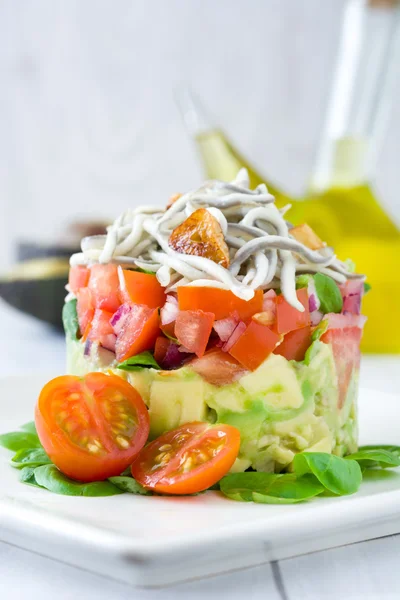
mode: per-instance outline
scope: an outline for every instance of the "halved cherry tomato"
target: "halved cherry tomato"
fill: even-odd
[[[76,292],[77,300],[77,312],[80,332],[82,336],[85,334],[88,326],[91,322],[93,318],[94,312],[94,307],[92,301],[92,297],[90,289],[86,287],[80,289]]]
[[[179,342],[190,352],[194,353],[199,357],[203,356],[209,340],[215,318],[213,313],[209,313],[198,310],[194,311],[188,310],[179,312],[175,322],[175,334]]]
[[[230,349],[229,353],[247,369],[254,370],[271,354],[281,339],[281,336],[273,331],[268,327],[253,320]]]
[[[214,314],[216,320],[223,319],[227,317],[235,311],[239,314],[239,318],[244,321],[249,319],[254,314],[262,311],[263,298],[263,294],[262,290],[256,290],[253,298],[248,301],[243,300],[234,295],[232,291],[217,288],[207,287],[185,286],[180,286],[178,289],[178,301],[180,310],[200,310]]]
[[[308,326],[289,332],[285,335],[283,341],[275,349],[272,353],[284,356],[287,360],[304,361],[305,354],[311,343],[311,326]]]
[[[147,409],[140,395],[128,382],[117,376],[100,373],[89,373],[83,378],[68,375],[55,378],[46,384],[40,394],[35,411],[35,422],[39,438],[46,452],[57,467],[69,477],[83,482],[97,481],[121,474],[132,462],[147,441],[149,430],[149,418]]]
[[[117,336],[116,345],[116,357],[119,363],[132,356],[153,348],[160,331],[158,310],[149,308],[143,305],[133,305],[129,313],[124,318],[123,325]]]
[[[116,343],[116,336],[110,322],[113,314],[100,309],[96,309],[91,324],[90,330],[87,337],[92,341],[98,342],[102,346],[107,349],[114,352]]]
[[[360,367],[360,344],[362,336],[363,328],[366,318],[361,315],[356,315],[328,314],[326,317],[328,321],[328,330],[321,337],[321,341],[332,345],[338,379],[339,390],[338,405],[338,409],[342,408],[345,402],[350,382],[354,371],[358,371]]]
[[[79,289],[88,285],[89,278],[90,272],[87,267],[78,265],[79,266],[71,266],[69,273],[69,287],[72,293],[76,294]]]
[[[306,288],[297,290],[297,297],[298,299],[304,307],[304,312],[299,311],[287,302],[283,295],[276,296],[276,303],[277,307],[276,316],[276,328],[278,333],[285,334],[296,329],[307,326],[310,324],[308,293]]]
[[[193,359],[188,365],[197,373],[201,376],[209,383],[217,386],[228,385],[236,381],[246,373],[246,369],[227,353],[218,348],[213,348],[205,353],[203,357]]]
[[[201,422],[195,422],[186,424],[159,437],[144,448],[132,465],[132,475],[141,484],[147,488],[160,493],[173,494],[179,495],[196,493],[205,490],[220,480],[231,468],[237,457],[240,446],[240,433],[234,426],[220,424],[212,425]]]
[[[146,305],[150,308],[158,308],[164,305],[166,296],[164,291],[157,279],[155,275],[128,270],[118,267],[118,272],[121,298],[123,302]]]
[[[90,267],[89,289],[91,290],[95,307],[114,313],[117,311],[121,303],[119,293],[119,282],[117,265],[111,264],[95,264]]]
[[[160,364],[162,363],[165,357],[169,347],[172,342],[164,336],[160,336],[156,338],[154,353],[154,357],[157,363]]]

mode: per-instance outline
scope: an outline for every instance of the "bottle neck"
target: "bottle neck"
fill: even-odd
[[[345,10],[336,68],[328,110],[311,186],[314,191],[320,192],[330,187],[353,187],[372,179],[379,146],[385,130],[386,120],[389,113],[397,67],[396,62],[400,54],[400,11],[397,0],[350,0]]]

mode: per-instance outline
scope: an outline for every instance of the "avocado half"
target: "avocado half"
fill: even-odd
[[[68,281],[69,263],[66,258],[53,258],[28,260],[17,264],[11,272],[0,278],[0,297],[7,303],[17,309],[61,330],[62,326],[61,314],[66,292],[65,287]]]

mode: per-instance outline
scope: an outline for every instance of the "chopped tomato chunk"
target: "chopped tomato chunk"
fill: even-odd
[[[90,340],[98,343],[105,348],[111,351],[115,351],[116,340],[116,336],[110,322],[113,314],[100,309],[96,309],[93,318],[88,336]]]
[[[201,310],[191,311],[193,310],[187,310],[178,312],[175,324],[175,334],[180,344],[184,346],[188,351],[194,353],[199,357],[203,356],[207,346],[213,326],[215,318],[213,313],[205,312]]]
[[[238,380],[241,376],[245,374],[247,370],[236,360],[228,353],[218,348],[213,348],[205,353],[203,357],[194,359],[188,364],[191,368],[210,384],[218,386],[224,385],[228,385]]]
[[[145,305],[151,308],[158,308],[164,305],[166,296],[162,287],[158,281],[155,275],[124,269],[118,266],[118,271],[121,299],[125,302],[133,304],[140,304]]]
[[[180,310],[200,310],[213,313],[216,320],[224,319],[236,311],[240,319],[246,321],[254,314],[262,311],[263,299],[263,294],[262,290],[256,290],[253,298],[249,302],[239,298],[231,291],[222,289],[209,287],[183,286],[178,288],[178,300]]]
[[[93,318],[94,312],[94,307],[92,301],[92,297],[90,289],[85,287],[77,291],[77,310],[80,333],[84,335]]]
[[[151,309],[146,306],[140,305],[133,305],[128,315],[125,316],[122,327],[117,336],[116,345],[116,357],[119,363],[137,354],[154,348],[155,343],[160,331],[159,326],[159,317],[157,309]]]
[[[171,342],[170,340],[163,336],[158,336],[155,343],[154,357],[157,363],[160,364],[162,363],[166,355]]]
[[[277,308],[276,317],[276,328],[278,333],[285,334],[296,329],[310,325],[310,317],[309,308],[308,293],[306,288],[297,290],[297,296],[304,308],[304,312],[299,311],[287,302],[283,295],[277,296],[276,301]]]
[[[79,266],[71,266],[69,273],[69,285],[70,291],[76,294],[78,290],[88,285],[89,278],[90,272],[87,267],[78,265]]]
[[[311,326],[307,326],[302,328],[288,332],[284,337],[283,341],[275,348],[274,353],[282,356],[289,360],[301,361],[304,360],[305,354],[311,343]]]
[[[246,368],[250,370],[255,370],[273,351],[281,339],[281,336],[276,333],[266,326],[258,323],[253,320],[228,352],[235,358]]]
[[[117,266],[113,264],[94,264],[90,269],[89,288],[92,292],[93,302],[95,307],[113,313],[117,311],[120,305],[118,270]]]

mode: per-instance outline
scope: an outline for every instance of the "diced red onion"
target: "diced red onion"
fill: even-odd
[[[318,305],[316,297],[317,296],[313,293],[311,293],[309,297],[309,308],[310,314],[318,309]]]
[[[275,313],[276,315],[276,294],[275,290],[270,289],[268,292],[264,293],[263,300],[263,306],[262,308],[263,312],[272,311],[274,315]]]
[[[127,318],[131,311],[131,307],[128,303],[123,303],[113,315],[110,320],[110,324],[113,329],[115,334],[118,335],[121,331],[127,319]]]
[[[364,315],[357,315],[348,313],[344,314],[330,313],[324,316],[328,321],[328,329],[342,329],[346,328],[357,327],[362,329],[367,319]]]
[[[361,311],[361,295],[357,294],[350,294],[344,298],[342,313],[351,313],[357,315],[359,315]]]
[[[161,320],[161,325],[166,325],[171,323],[175,321],[179,311],[177,299],[171,295],[167,295],[166,301],[160,312]]]
[[[110,351],[115,352],[116,342],[116,335],[112,333],[109,334],[101,336],[100,343],[102,347]]]
[[[215,321],[213,327],[222,342],[227,342],[230,337],[238,324],[240,319],[237,312],[226,318]]]
[[[86,339],[84,349],[84,356],[86,357],[90,356],[92,346],[92,342],[90,339]]]
[[[194,355],[191,353],[186,353],[180,352],[178,344],[171,342],[168,348],[165,356],[162,362],[161,366],[165,369],[169,370],[170,369],[174,369],[180,367],[184,361],[188,358]]]
[[[322,312],[317,310],[314,310],[314,311],[310,313],[310,317],[311,325],[313,326],[317,326],[321,321],[323,317],[324,316]]]
[[[228,352],[233,346],[239,338],[244,332],[247,328],[246,324],[242,321],[238,323],[238,324],[230,337],[227,341],[222,348],[223,351]]]
[[[101,368],[103,368],[111,366],[113,362],[114,362],[116,358],[114,353],[102,347],[98,347],[97,352],[97,360]]]

